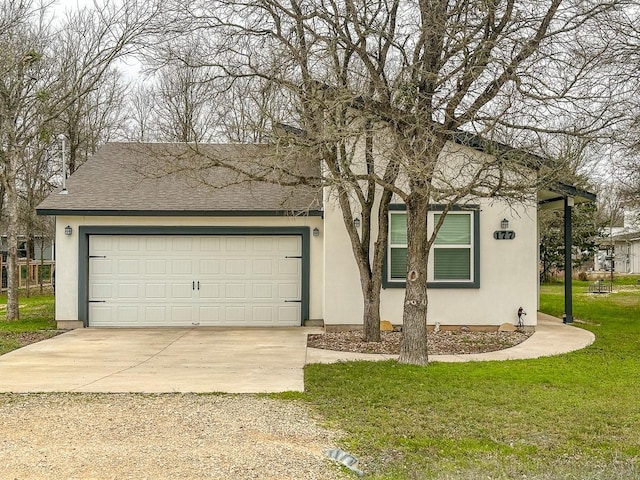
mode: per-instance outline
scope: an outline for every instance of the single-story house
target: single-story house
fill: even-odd
[[[609,246],[613,243],[613,268],[616,273],[640,274],[640,231],[634,232],[622,233],[603,239],[602,246]],[[611,260],[610,256],[606,263],[611,266]]]
[[[600,249],[595,256],[594,261],[594,270],[599,271],[613,271],[617,273],[640,274],[640,210],[633,208],[624,208],[622,218],[622,225],[616,225],[604,230],[607,236],[600,239]]]
[[[250,181],[234,172],[210,164],[196,175],[186,164],[193,152],[187,145],[166,144],[109,143],[82,166],[66,181],[66,189],[52,193],[37,209],[39,215],[56,215],[56,319],[60,327],[231,326],[294,326],[321,320],[329,330],[362,325],[363,304],[358,272],[340,208],[327,187]],[[499,201],[485,200],[471,207],[450,212],[430,257],[429,281],[430,290],[429,323],[447,327],[494,328],[506,322],[517,323],[519,307],[529,312],[524,325],[535,328],[538,297],[537,203],[513,207]],[[406,251],[406,219],[403,205],[395,202],[390,208],[390,233],[381,298],[381,318],[395,324],[402,324],[404,289],[403,257]],[[199,152],[206,157],[238,159],[266,157],[267,145],[198,145]],[[576,195],[573,189],[540,193],[538,200],[548,206]],[[320,165],[309,164],[301,172],[311,178],[318,178]],[[162,168],[154,161],[161,157],[173,157],[172,168]],[[439,214],[437,204],[428,217],[431,226]]]
[[[52,239],[44,238],[37,234],[34,239],[34,254],[32,260],[52,260],[53,258],[54,243]],[[27,239],[25,235],[18,235],[18,258],[26,258],[27,254]],[[8,249],[7,235],[2,235],[0,238],[0,250],[5,257]]]

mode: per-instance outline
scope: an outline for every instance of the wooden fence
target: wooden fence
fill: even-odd
[[[42,261],[23,258],[18,258],[19,276],[19,288],[46,286],[52,286],[53,284],[55,269],[55,261],[51,260],[46,260]],[[3,263],[1,255],[0,257],[1,287],[2,292],[7,289],[7,277],[6,262]]]

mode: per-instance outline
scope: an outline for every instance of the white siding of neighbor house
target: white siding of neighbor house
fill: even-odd
[[[640,273],[640,238],[636,238],[631,240],[615,240],[615,271],[619,273]]]
[[[630,245],[630,257],[631,273],[640,273],[640,238],[633,240]]]
[[[99,226],[129,226],[150,227],[157,226],[180,227],[308,227],[312,230],[317,228],[323,231],[322,217],[156,217],[87,216],[56,216],[56,321],[78,321],[78,251],[79,227],[84,225]],[[323,255],[322,234],[317,237],[310,236],[310,281],[309,318],[314,319],[321,319],[323,315],[323,284],[324,280],[323,269]],[[71,236],[64,235],[65,226],[72,226],[73,232]]]

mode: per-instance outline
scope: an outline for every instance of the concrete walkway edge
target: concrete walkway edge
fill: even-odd
[[[536,317],[538,322],[535,333],[522,343],[510,348],[493,352],[477,354],[445,355],[430,355],[430,362],[458,362],[530,359],[566,353],[584,348],[592,344],[595,340],[595,335],[587,330],[562,323],[561,319],[539,312]],[[312,348],[307,348],[306,363],[332,363],[344,361],[380,361],[397,359],[397,355],[373,354],[334,351]]]

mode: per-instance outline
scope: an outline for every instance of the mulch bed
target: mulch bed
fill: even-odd
[[[428,336],[428,352],[432,355],[482,353],[506,349],[516,345],[529,338],[532,332],[494,332],[448,331],[443,330],[436,332],[431,332]],[[395,355],[399,354],[402,332],[381,332],[381,342],[363,342],[362,337],[362,331],[329,332],[322,334],[308,335],[308,347],[331,350],[364,353],[391,354]]]

